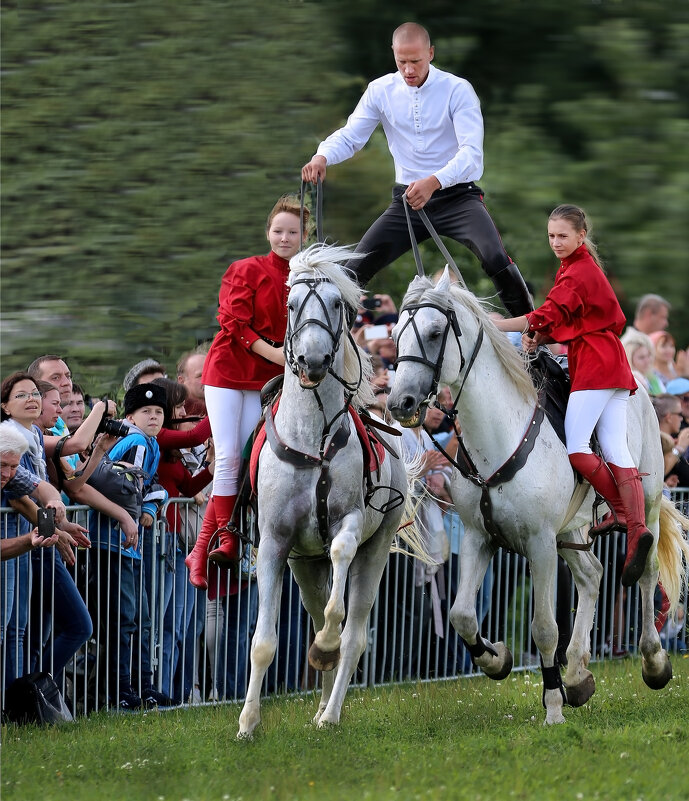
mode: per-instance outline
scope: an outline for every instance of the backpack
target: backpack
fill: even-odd
[[[7,720],[17,724],[34,724],[45,725],[74,720],[62,696],[56,683],[50,673],[43,671],[33,673],[17,678],[7,689],[5,695],[5,716]]]
[[[143,482],[147,475],[142,469],[123,462],[112,461],[108,456],[104,456],[86,482],[95,488],[111,501],[117,504],[126,510],[135,521],[139,519],[143,502]]]

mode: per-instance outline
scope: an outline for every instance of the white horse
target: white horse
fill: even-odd
[[[460,553],[460,585],[449,617],[479,667],[491,678],[502,679],[512,670],[512,656],[503,643],[489,643],[479,633],[474,601],[490,560],[500,545],[528,558],[534,589],[533,638],[541,654],[547,724],[563,722],[562,703],[578,706],[586,702],[596,689],[594,679],[587,667],[590,657],[590,637],[602,567],[591,551],[563,548],[564,543],[585,543],[582,528],[591,521],[594,492],[587,483],[578,484],[563,445],[540,408],[536,392],[517,349],[497,329],[473,294],[451,283],[447,269],[435,288],[429,278],[415,277],[404,299],[399,321],[393,332],[399,356],[387,409],[404,425],[420,425],[441,381],[451,387],[466,456],[457,455],[463,470],[453,469],[452,497],[466,530]],[[656,552],[660,560],[660,579],[674,607],[678,603],[683,574],[682,553],[689,556],[689,548],[681,535],[682,516],[662,494],[663,464],[657,419],[647,394],[641,389],[628,402],[628,442],[639,471],[649,474],[643,479],[647,524],[655,539],[640,584],[643,610],[640,643],[643,679],[650,688],[662,688],[672,677],[671,665],[654,626],[653,598],[658,576]],[[572,572],[580,598],[567,654],[568,664],[563,686],[555,656],[558,632],[552,607],[558,548]]]
[[[246,698],[239,720],[238,737],[251,737],[260,720],[260,692],[265,673],[274,657],[277,643],[276,624],[284,569],[287,561],[298,583],[303,604],[313,620],[316,634],[308,656],[311,665],[323,672],[321,700],[314,721],[319,726],[338,723],[345,694],[366,642],[367,621],[407,498],[409,477],[403,460],[388,453],[369,484],[364,477],[364,452],[347,409],[350,403],[359,409],[373,402],[370,357],[357,348],[347,331],[347,314],[357,309],[361,290],[340,265],[353,256],[350,248],[314,245],[292,258],[290,267],[284,384],[277,412],[266,414],[267,443],[262,447],[258,463],[257,482],[259,542],[257,564],[259,611],[251,648],[251,674]],[[394,436],[385,439],[393,452],[399,452]],[[348,603],[345,609],[345,587],[349,578]]]

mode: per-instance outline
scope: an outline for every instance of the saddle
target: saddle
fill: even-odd
[[[379,424],[367,415],[362,416],[350,405],[348,409],[350,419],[353,424],[363,451],[364,456],[363,465],[364,481],[369,484],[373,473],[379,474],[380,467],[384,460],[386,447],[382,440],[378,438],[371,428]],[[259,456],[267,437],[265,425],[266,417],[264,414],[256,430],[249,463],[249,473],[252,492],[256,493],[256,482]],[[277,396],[269,406],[271,417],[275,414],[279,406],[280,396],[278,392]]]
[[[535,387],[539,393],[539,399],[552,426],[562,443],[566,445],[564,422],[570,390],[570,382],[566,356],[556,357],[545,347],[540,347],[533,358],[529,362],[529,370]]]

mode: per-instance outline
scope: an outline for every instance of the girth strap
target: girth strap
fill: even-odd
[[[463,438],[459,434],[457,457],[453,460],[437,442],[433,437],[436,446],[451,462],[465,478],[481,489],[480,507],[485,529],[497,542],[501,547],[511,550],[511,546],[504,537],[499,527],[493,519],[493,510],[490,489],[510,481],[525,464],[534,446],[544,418],[544,408],[539,402],[519,444],[516,449],[503,465],[496,470],[489,478],[484,479],[479,472],[464,444]]]

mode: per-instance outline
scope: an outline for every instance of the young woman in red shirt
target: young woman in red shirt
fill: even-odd
[[[654,537],[646,527],[644,499],[641,478],[627,446],[627,399],[638,389],[619,338],[626,321],[612,288],[605,276],[594,245],[588,238],[588,225],[584,211],[574,205],[560,205],[550,214],[548,225],[550,247],[561,261],[554,285],[541,307],[521,317],[495,321],[502,331],[520,331],[524,334],[535,333],[534,340],[524,339],[524,347],[531,350],[539,343],[554,341],[567,344],[571,389],[565,420],[565,429],[568,453],[571,464],[607,502],[613,513],[612,522],[605,521],[593,530],[595,534],[616,527],[627,528],[627,551],[621,582],[627,587],[636,582],[643,572]],[[590,440],[595,427],[604,460],[591,451]]]
[[[304,219],[301,223],[299,198],[283,196],[272,209],[267,220],[266,235],[272,251],[266,256],[255,256],[232,263],[223,277],[220,290],[218,320],[221,326],[206,357],[202,379],[215,449],[215,468],[212,494],[195,547],[186,559],[191,583],[202,589],[208,588],[207,559],[226,566],[236,563],[240,555],[240,539],[230,523],[238,490],[242,450],[261,416],[260,390],[267,381],[281,373],[284,368],[283,340],[286,332],[289,259],[297,253],[306,233],[308,210],[304,208]],[[217,546],[208,554],[209,542],[216,533],[220,537]]]

